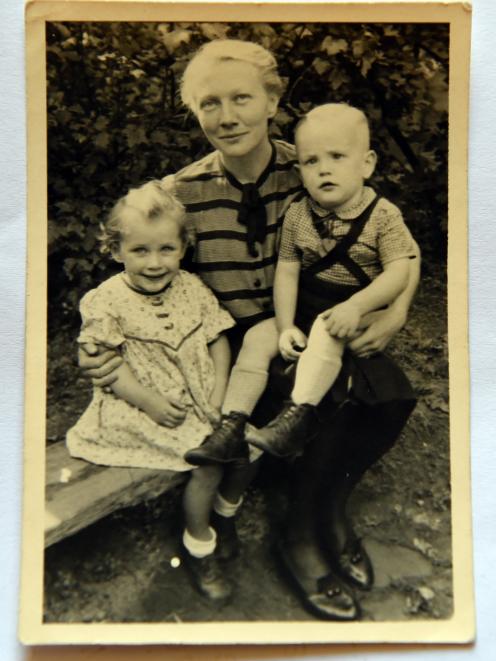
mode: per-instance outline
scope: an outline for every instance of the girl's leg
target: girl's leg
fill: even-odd
[[[244,437],[245,424],[267,386],[269,364],[278,351],[276,321],[272,318],[256,325],[248,330],[243,339],[243,344],[236,363],[231,373],[223,406],[220,424],[205,440],[199,448],[195,448],[186,453],[185,460],[195,465],[208,465],[214,463],[230,463],[248,457],[248,451]]]
[[[183,505],[186,529],[191,537],[197,540],[204,542],[212,540],[214,543],[210,552],[213,552],[215,545],[214,535],[209,527],[209,521],[213,503],[217,489],[222,477],[222,469],[218,466],[205,466],[197,469],[193,470],[190,478],[185,488],[183,498]]]
[[[183,535],[183,543],[185,551],[183,557],[198,590],[212,600],[224,600],[230,596],[232,589],[225,577],[215,553],[217,538],[215,530],[209,524],[211,510],[216,491],[222,475],[221,467],[214,466],[206,466],[194,470],[184,492],[183,503],[185,519],[185,529]]]

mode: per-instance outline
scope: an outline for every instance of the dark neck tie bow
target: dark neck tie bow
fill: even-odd
[[[240,208],[237,219],[239,223],[247,228],[247,245],[250,256],[258,257],[258,252],[255,245],[256,242],[262,243],[265,241],[267,230],[267,218],[266,209],[258,190],[257,185],[251,183],[242,185],[242,198],[240,204]]]

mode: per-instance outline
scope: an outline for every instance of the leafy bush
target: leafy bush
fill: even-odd
[[[114,201],[131,186],[170,173],[209,152],[209,146],[195,120],[179,101],[179,81],[189,57],[203,42],[225,36],[258,42],[274,52],[288,86],[272,126],[272,135],[292,141],[292,131],[299,117],[314,105],[331,101],[345,101],[364,109],[370,119],[379,162],[373,184],[399,204],[423,250],[435,257],[443,254],[446,228],[447,162],[448,25],[431,24],[230,24],[194,23],[167,24],[149,23],[47,23],[49,240],[49,276],[51,304],[72,318],[81,294],[106,277],[112,267],[99,253],[96,239],[99,224]]]

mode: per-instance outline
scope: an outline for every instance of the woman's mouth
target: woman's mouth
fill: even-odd
[[[242,137],[246,135],[246,132],[242,133],[225,135],[220,136],[220,139],[226,141],[235,141]]]

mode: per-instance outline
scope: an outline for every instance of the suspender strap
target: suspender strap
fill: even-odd
[[[350,225],[350,229],[340,242],[323,257],[305,269],[304,273],[308,275],[313,275],[339,262],[363,285],[367,285],[371,282],[370,278],[356,262],[349,256],[348,252],[351,246],[355,244],[378,202],[381,197],[377,196],[374,199]]]

